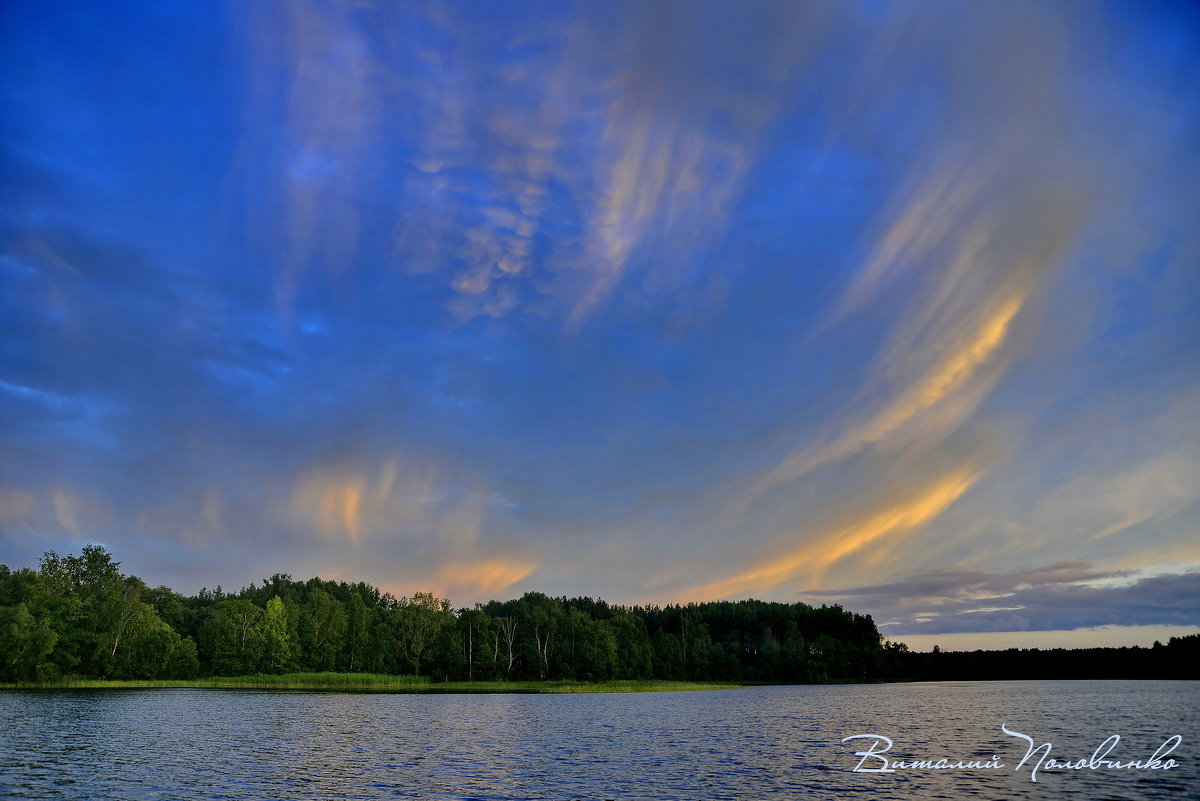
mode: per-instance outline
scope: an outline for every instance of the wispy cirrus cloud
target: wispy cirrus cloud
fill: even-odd
[[[818,581],[832,565],[886,537],[902,535],[928,523],[940,514],[970,488],[977,477],[968,469],[952,472],[917,490],[915,494],[879,508],[868,511],[856,519],[844,522],[831,530],[808,533],[801,547],[773,555],[766,560],[728,577],[676,592],[687,601],[759,594],[772,591],[786,581],[793,583],[802,576]]]
[[[743,182],[761,154],[764,129],[774,120],[795,66],[811,53],[827,8],[770,4],[731,25],[685,6],[611,4],[565,24],[564,14],[531,7],[497,28],[487,16],[453,3],[436,3],[402,18],[380,5],[299,2],[285,6],[254,2],[237,15],[239,51],[251,76],[243,106],[247,125],[225,187],[248,242],[264,262],[275,266],[284,303],[313,272],[350,291],[365,263],[386,253],[387,268],[427,277],[459,320],[534,312],[578,327],[631,272],[642,280],[634,293],[668,291],[692,280],[706,248],[720,240],[736,209]],[[259,131],[278,129],[276,145],[265,160]]]

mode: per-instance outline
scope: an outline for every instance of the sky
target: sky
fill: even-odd
[[[16,568],[96,542],[151,585],[234,590],[276,572],[373,583],[398,596],[433,590],[460,605],[532,591],[650,604],[743,598],[834,604],[872,614],[885,636],[921,648],[1141,644],[1200,629],[1200,10],[1185,2],[799,2],[392,3],[355,0],[93,2],[8,0],[0,10],[0,561]]]

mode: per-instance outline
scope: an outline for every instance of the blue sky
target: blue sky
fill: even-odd
[[[1200,620],[1200,317],[1200,89],[1200,17],[1186,3],[476,3],[267,2],[45,3],[12,1],[0,9],[0,561],[16,565],[99,541],[142,578],[192,593],[202,586],[238,587],[275,572],[370,581],[399,594],[432,589],[460,604],[533,590],[635,603],[750,597],[837,603],[874,614],[887,636],[922,645],[1131,643],[1195,630]]]

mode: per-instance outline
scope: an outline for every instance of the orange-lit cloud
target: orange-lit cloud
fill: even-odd
[[[795,481],[822,466],[848,458],[868,447],[885,439],[968,386],[969,382],[1003,345],[1013,322],[1022,307],[1024,294],[1014,293],[1002,298],[988,309],[969,338],[955,345],[953,350],[892,401],[863,421],[853,424],[836,439],[822,447],[804,450],[781,463],[755,482],[750,489],[751,495],[767,491]],[[940,428],[945,429],[960,421],[981,398],[977,392],[970,397],[970,403],[945,406]]]
[[[463,593],[477,597],[502,592],[531,574],[538,568],[536,563],[504,557],[495,557],[474,561],[452,561],[444,564],[432,574],[433,588],[436,592],[450,594]]]
[[[489,598],[530,576],[540,564],[509,542],[496,542],[486,534],[486,507],[491,494],[476,483],[452,474],[445,466],[398,455],[382,464],[325,466],[306,472],[295,483],[282,514],[288,526],[303,526],[323,540],[352,547],[333,550],[319,546],[310,568],[326,577],[335,573],[365,578],[399,596],[418,591],[433,591],[457,602]]]
[[[52,495],[52,500],[55,517],[62,528],[73,535],[79,532],[81,508],[81,499],[74,493],[63,486],[55,486]]]
[[[289,503],[289,516],[293,521],[314,527],[327,538],[360,546],[365,537],[386,532],[388,527],[400,527],[423,515],[430,500],[434,477],[431,471],[419,469],[406,470],[403,483],[398,483],[399,467],[395,460],[371,471],[346,467],[317,469],[304,476],[293,489]]]
[[[787,580],[803,575],[815,583],[828,568],[842,559],[886,537],[911,531],[932,521],[968,490],[978,480],[975,469],[963,469],[949,474],[913,496],[881,510],[871,512],[861,519],[839,526],[835,530],[809,538],[801,547],[774,557],[738,574],[692,588],[681,594],[686,600],[703,600],[771,590]]]
[[[55,532],[68,535],[72,539],[80,537],[88,531],[89,527],[107,523],[112,516],[102,499],[91,493],[83,493],[68,485],[59,483],[46,487],[31,489],[17,485],[0,486],[0,526],[14,530],[26,530],[38,532]]]
[[[322,492],[319,503],[319,512],[327,529],[339,527],[343,528],[353,544],[360,544],[361,538],[360,505],[362,497],[362,487],[356,484],[344,484],[346,485],[328,487]]]

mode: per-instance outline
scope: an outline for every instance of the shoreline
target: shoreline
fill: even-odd
[[[469,681],[436,682],[411,676],[389,676],[369,674],[284,674],[190,679],[132,680],[75,678],[46,682],[0,683],[0,690],[118,690],[141,689],[291,690],[420,694],[559,694],[711,691],[745,687],[741,683],[650,680],[626,680],[595,682],[573,681]]]
[[[872,684],[970,684],[1004,682],[1048,683],[1089,681],[1140,682],[1150,681],[1181,682],[1189,680],[1166,677],[1105,678],[1091,677],[952,679],[905,678],[868,681],[841,681],[810,683],[786,683],[755,681],[693,681],[642,679],[592,682],[571,680],[467,681],[432,681],[423,677],[368,674],[268,674],[232,677],[211,677],[191,679],[127,679],[70,678],[45,682],[0,683],[0,691],[109,690],[166,689],[257,690],[404,694],[541,694],[701,692],[768,686],[834,686]]]

